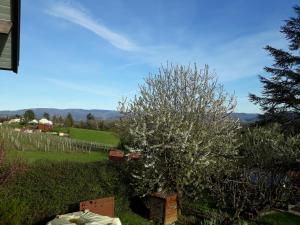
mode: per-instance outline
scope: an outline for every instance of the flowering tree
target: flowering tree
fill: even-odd
[[[238,122],[234,120],[230,116],[236,105],[234,96],[228,95],[218,83],[214,75],[209,72],[208,65],[201,71],[196,66],[190,67],[169,65],[160,69],[158,74],[146,78],[144,85],[140,86],[140,93],[132,101],[120,103],[120,111],[125,115],[122,119],[129,132],[132,140],[129,147],[142,152],[142,158],[132,171],[132,184],[138,194],[143,195],[155,191],[177,191],[178,197],[179,214],[182,205],[181,200],[186,187],[194,187],[189,189],[189,194],[194,194],[202,186],[201,177],[211,166],[219,163],[228,156],[236,153],[236,132],[239,126]]]

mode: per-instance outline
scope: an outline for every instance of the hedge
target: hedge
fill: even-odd
[[[21,221],[12,223],[12,224],[33,225],[45,224],[56,215],[78,210],[80,201],[110,196],[116,196],[117,211],[121,211],[122,207],[126,205],[126,183],[117,168],[106,161],[94,163],[78,163],[67,161],[62,162],[40,161],[30,166],[26,172],[17,176],[7,184],[0,188],[0,213],[7,211],[9,207],[15,217],[22,218]]]

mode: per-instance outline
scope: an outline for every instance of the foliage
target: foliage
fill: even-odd
[[[131,121],[129,119],[123,118],[121,120],[116,123],[115,131],[118,135],[120,140],[119,143],[119,148],[124,150],[127,151],[130,147],[128,146],[134,146],[133,137],[130,133],[128,129],[129,127],[129,123],[131,123]]]
[[[148,220],[133,213],[128,210],[129,211],[121,211],[118,215],[121,219],[122,225],[154,225],[154,223],[153,222]]]
[[[88,115],[87,113],[86,120],[86,128],[91,129],[98,129],[98,122],[95,118],[93,114],[89,113]]]
[[[1,141],[0,146],[0,167],[3,167],[5,156],[4,145]],[[2,175],[1,173],[0,178],[0,184],[1,184],[5,181],[7,176],[6,175]]]
[[[194,216],[190,216],[182,215],[178,217],[178,222],[177,220],[176,225],[192,225],[199,224],[197,220]],[[202,222],[201,220],[200,224]]]
[[[61,161],[66,161],[81,162],[85,163],[89,162],[93,162],[107,160],[108,158],[108,153],[103,151],[91,152],[64,152],[56,151],[58,152],[53,151],[49,152],[35,151],[18,151],[10,150],[12,151],[8,151],[7,157],[10,161],[16,158],[20,158],[25,161],[29,163],[33,163],[39,160]]]
[[[93,114],[89,113],[90,114],[87,114],[86,118],[87,122],[89,120],[95,120],[95,118]]]
[[[28,122],[34,119],[35,119],[35,112],[34,114],[33,110],[29,110],[31,109],[27,110],[26,110],[23,116],[25,120],[25,122]]]
[[[9,117],[7,116],[3,116],[5,117],[1,116],[0,119],[0,123],[2,123],[8,121],[9,121]]]
[[[279,124],[273,124],[267,127],[261,127],[250,129],[241,136],[242,144],[240,148],[240,153],[243,157],[243,163],[247,165],[248,168],[273,169],[282,169],[284,170],[289,169],[288,166],[295,162],[300,155],[300,135],[290,136],[286,136],[282,133]]]
[[[277,112],[279,113],[275,113],[269,114],[271,113],[267,113],[260,115],[259,116],[259,120],[254,123],[253,126],[268,126],[271,124],[275,123],[279,125],[280,125],[281,131],[287,135],[291,135],[300,134],[300,118],[298,114],[287,112]]]
[[[247,218],[256,217],[260,211],[276,207],[286,207],[288,203],[292,198],[294,188],[292,180],[287,177],[287,173],[293,163],[295,163],[300,151],[300,140],[298,136],[292,137],[285,137],[280,131],[276,125],[268,128],[257,128],[250,130],[242,135],[240,150],[240,156],[232,159],[229,167],[216,170],[213,174],[207,173],[207,184],[212,195],[216,198],[218,205],[221,209],[232,213],[234,219],[239,220],[241,215]]]
[[[64,124],[64,120],[62,116],[59,116],[53,115],[52,120],[54,124],[59,125],[63,125]]]
[[[185,198],[183,202],[183,211],[182,211],[185,216],[193,216],[198,218],[202,220],[205,219],[209,219],[213,218],[217,219],[217,218],[221,217],[220,213],[216,207],[215,206],[215,202],[212,201],[213,199],[208,200],[209,196],[210,198],[209,193],[200,193],[204,195],[202,196],[196,200],[196,198]]]
[[[20,221],[23,214],[22,206],[23,206],[21,202],[17,201],[16,199],[12,199],[11,201],[6,202],[5,199],[1,198],[0,205],[0,225],[21,225]],[[6,161],[6,156],[3,142],[0,138],[0,188],[8,182],[15,174],[25,170],[25,167],[23,163],[15,159],[8,163]],[[22,207],[19,209],[20,205]]]
[[[74,123],[74,120],[71,114],[72,113],[68,113],[66,119],[65,117],[64,126],[67,127],[73,127]]]
[[[50,114],[46,112],[44,112],[43,117],[44,118],[48,120],[50,120]]]
[[[236,153],[236,134],[239,124],[229,116],[235,106],[235,99],[224,92],[223,88],[209,71],[206,65],[203,71],[193,67],[175,66],[171,65],[160,69],[158,74],[147,78],[144,85],[140,86],[140,94],[132,101],[128,103],[122,103],[120,109],[125,116],[123,120],[128,128],[134,144],[128,147],[142,151],[143,156],[132,170],[133,184],[136,192],[141,195],[151,192],[161,190],[166,192],[177,191],[179,208],[181,208],[181,198],[186,186],[193,186],[186,194],[194,195],[203,184],[200,179],[204,171],[219,163],[225,157]]]
[[[205,220],[200,223],[200,225],[217,225],[221,224],[217,221],[213,219],[214,220]]]
[[[105,131],[109,131],[116,132],[115,127],[116,120],[107,120],[95,119],[91,113],[91,116],[88,117],[91,118],[86,120],[86,121],[81,120],[81,121],[74,124],[74,127],[78,128],[89,129]]]
[[[300,6],[295,6],[296,17],[293,17],[286,21],[286,24],[281,27],[281,31],[290,43],[289,48],[290,52],[268,46],[265,47],[269,54],[274,57],[275,62],[273,67],[265,67],[265,71],[271,74],[270,78],[260,76],[259,78],[263,86],[262,96],[260,97],[250,93],[250,100],[257,104],[259,104],[269,118],[278,113],[287,112],[291,112],[296,113],[299,117],[300,109],[300,101],[299,97],[300,93],[300,56],[296,54],[299,53],[300,45]]]
[[[58,125],[54,125],[53,129],[51,130],[54,132],[60,133],[58,132],[60,132],[69,134],[70,132],[70,130],[71,128],[66,127]]]
[[[21,202],[15,199],[13,199],[8,202],[4,201],[7,200],[2,198],[0,202],[0,225],[23,225],[21,221],[26,212],[25,209],[26,206]]]
[[[300,224],[300,217],[289,213],[283,212],[277,212],[277,213],[266,215],[262,217],[258,220],[257,225],[296,225]]]
[[[107,161],[103,162],[85,164],[83,163],[76,163],[67,161],[62,162],[41,161],[31,165],[27,172],[17,177],[5,186],[0,187],[0,199],[8,202],[17,198],[26,205],[21,207],[28,212],[23,216],[22,225],[33,224],[44,224],[55,215],[78,210],[79,202],[85,200],[93,199],[101,197],[116,196],[117,200],[123,196],[126,196],[126,187],[124,184],[123,177],[119,177],[119,172],[111,165]]]
[[[0,185],[2,185],[6,183],[12,176],[19,172],[21,172],[25,170],[25,165],[20,161],[15,158],[9,163],[6,163],[6,152],[4,148],[4,142],[3,142],[0,137]]]

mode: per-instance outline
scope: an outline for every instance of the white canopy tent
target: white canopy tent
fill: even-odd
[[[38,124],[38,122],[35,118],[34,120],[29,121],[29,124]]]
[[[47,118],[43,118],[39,120],[38,123],[40,124],[49,125],[53,125],[53,122],[49,120],[45,119]]]

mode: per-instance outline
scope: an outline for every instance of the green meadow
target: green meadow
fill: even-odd
[[[71,138],[79,140],[91,142],[95,142],[100,144],[107,145],[114,147],[118,145],[120,140],[116,134],[112,132],[106,131],[92,130],[88,129],[76,128],[71,128],[57,127],[53,129],[55,130],[53,131],[67,133],[70,135],[70,139]]]
[[[93,130],[77,128],[70,128],[69,133],[71,138],[73,138],[79,140],[94,142],[95,142],[107,145],[116,146],[119,144],[119,139],[116,134],[112,133],[114,132],[103,131]]]

